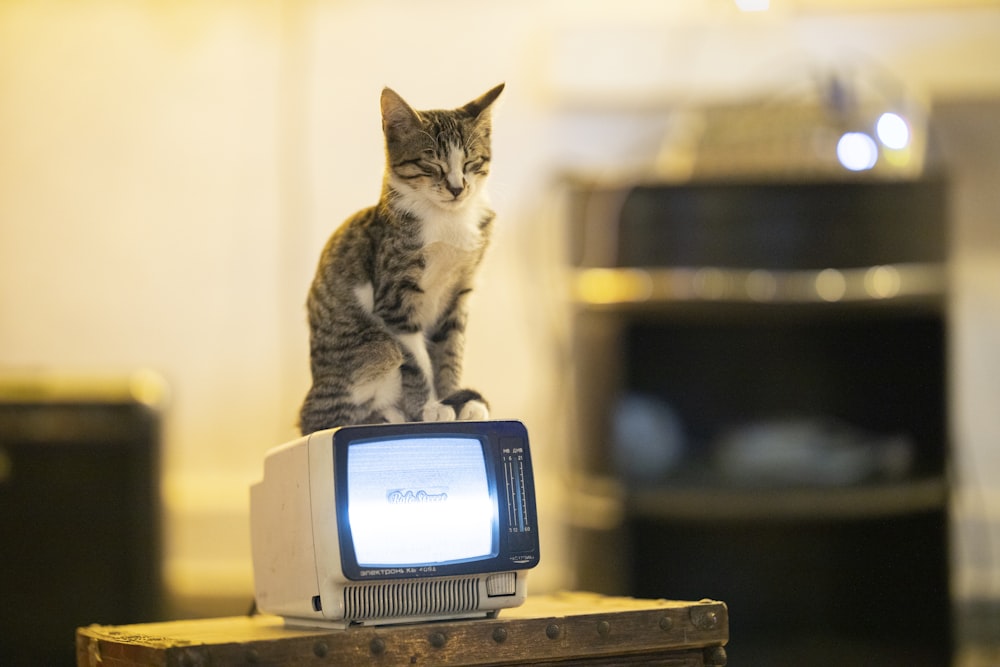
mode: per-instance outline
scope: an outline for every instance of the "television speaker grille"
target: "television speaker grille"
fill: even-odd
[[[452,613],[475,611],[479,606],[479,594],[478,579],[474,577],[442,580],[391,583],[351,586],[345,589],[345,614],[347,619],[356,620]]]

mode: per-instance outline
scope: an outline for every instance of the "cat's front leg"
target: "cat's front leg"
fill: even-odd
[[[435,374],[436,389],[443,398],[440,403],[451,407],[459,420],[481,421],[489,419],[489,410],[487,400],[476,390],[459,387],[463,360],[466,317],[463,292],[454,301],[452,308],[435,333],[429,340],[429,354]]]
[[[426,345],[424,335],[420,332],[400,335],[399,340],[408,353],[408,368],[407,379],[404,383],[404,393],[412,396],[418,394],[424,397],[422,405],[417,413],[421,421],[454,421],[456,417],[456,409],[451,405],[439,401],[435,390],[434,371]]]

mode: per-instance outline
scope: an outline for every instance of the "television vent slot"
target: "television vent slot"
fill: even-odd
[[[474,611],[479,608],[479,592],[478,579],[473,577],[441,580],[375,584],[346,587],[345,592],[345,617],[350,620],[358,620],[457,613]]]

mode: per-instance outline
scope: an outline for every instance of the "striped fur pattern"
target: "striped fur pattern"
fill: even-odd
[[[484,188],[490,165],[491,106],[503,89],[503,83],[464,106],[453,110],[415,111],[390,88],[382,91],[381,106],[387,160],[381,197],[377,205],[354,214],[334,232],[323,250],[308,299],[312,385],[301,407],[299,426],[303,434],[326,428],[355,424],[488,418],[487,402],[478,392],[460,386],[468,300],[476,271],[486,250],[494,217]]]

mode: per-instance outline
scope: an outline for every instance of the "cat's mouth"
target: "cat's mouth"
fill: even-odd
[[[441,204],[447,208],[455,208],[464,204],[468,199],[468,191],[465,190],[457,194],[448,193],[443,195],[439,200]]]

